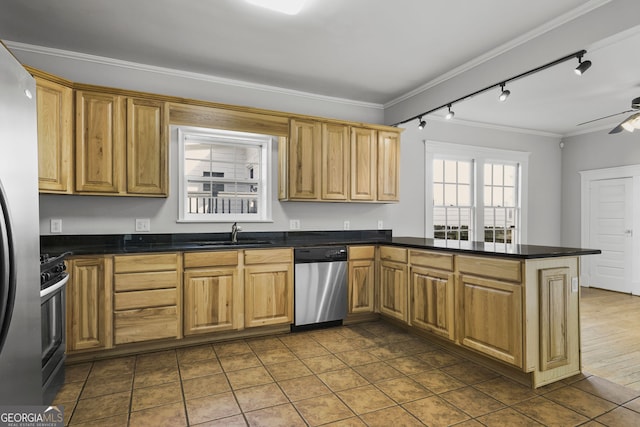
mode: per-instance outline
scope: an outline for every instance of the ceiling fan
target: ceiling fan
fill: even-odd
[[[636,129],[640,129],[640,97],[636,97],[631,102],[631,109],[620,112],[578,124],[578,126],[590,123],[623,114],[632,112],[635,113],[631,115],[610,131],[609,130],[609,134],[616,134],[624,130],[632,132]]]

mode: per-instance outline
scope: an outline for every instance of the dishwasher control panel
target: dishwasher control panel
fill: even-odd
[[[324,262],[343,261],[347,261],[347,250],[346,246],[317,246],[319,247],[299,248],[294,249],[294,263],[311,263]]]

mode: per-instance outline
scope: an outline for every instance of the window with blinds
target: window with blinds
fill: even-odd
[[[239,132],[197,128],[182,128],[177,129],[180,149],[180,211],[179,220],[188,221],[264,221],[271,219],[269,175],[272,136]]]

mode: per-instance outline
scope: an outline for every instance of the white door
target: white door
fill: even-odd
[[[632,178],[611,179],[592,181],[590,185],[590,221],[589,228],[590,246],[603,252],[599,255],[591,255],[591,286],[618,292],[631,293],[632,289],[631,273],[632,269],[632,215],[633,203],[632,196],[633,182]]]

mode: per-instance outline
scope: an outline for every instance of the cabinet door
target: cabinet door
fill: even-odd
[[[322,179],[322,200],[347,200],[349,188],[349,172],[350,164],[349,160],[350,148],[350,143],[348,127],[344,125],[328,124],[322,124],[322,163],[321,167]]]
[[[184,334],[189,335],[226,330],[237,329],[236,307],[242,295],[235,295],[238,291],[237,268],[231,268],[184,271]]]
[[[407,297],[407,265],[401,263],[386,261],[380,261],[380,313],[399,319],[404,322],[408,322],[407,309],[408,302]]]
[[[411,324],[415,326],[440,335],[451,340],[455,340],[454,315],[454,273],[436,271],[422,268],[412,267],[411,272]]]
[[[374,311],[374,283],[375,279],[374,260],[351,260],[349,263],[349,297],[348,301],[349,307],[349,313],[370,313]]]
[[[119,193],[122,189],[122,183],[124,176],[123,154],[125,133],[124,128],[125,119],[123,98],[115,95],[81,91],[76,91],[76,192]]]
[[[72,193],[73,189],[72,161],[73,157],[73,91],[69,87],[36,77],[37,107],[39,191],[45,193]]]
[[[569,325],[570,303],[570,270],[567,266],[562,268],[544,269],[539,271],[540,311],[540,370],[544,371],[569,364]]]
[[[460,338],[463,345],[518,367],[523,367],[523,346],[522,285],[470,276],[462,275],[460,279],[461,285],[460,299],[461,313]]]
[[[320,199],[320,183],[321,125],[317,122],[310,122],[295,120],[291,120],[290,129],[289,154],[288,158],[289,164],[289,199]]]
[[[67,348],[69,352],[80,350],[108,348],[112,347],[112,296],[111,261],[103,258],[71,259],[69,271],[70,277],[67,287],[66,309],[67,329]]]
[[[400,158],[400,136],[398,132],[382,131],[378,131],[378,149],[377,190],[377,199],[380,201],[399,201],[399,180]]]
[[[251,265],[245,266],[245,327],[252,327],[276,324],[291,324],[293,319],[293,270],[291,264],[266,264],[262,265]]]
[[[376,131],[371,129],[359,128],[351,128],[351,187],[350,198],[353,200],[360,200],[373,201],[376,197],[377,154]]]
[[[133,98],[128,98],[127,104],[127,192],[131,194],[167,196],[167,171],[168,167],[167,142],[164,119],[165,115],[165,106],[163,102]]]

